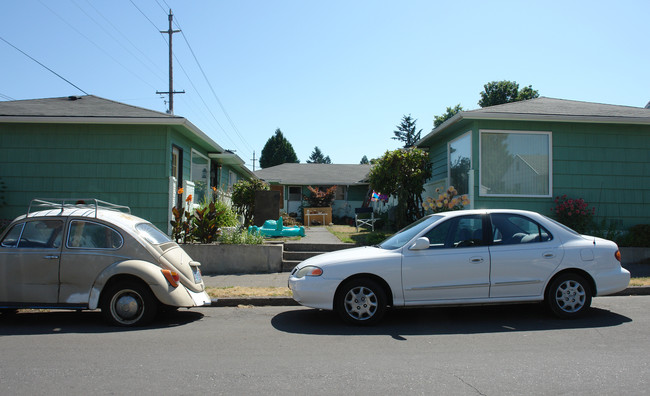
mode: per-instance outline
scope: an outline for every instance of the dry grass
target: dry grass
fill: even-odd
[[[629,287],[630,286],[650,286],[650,277],[640,277],[638,278],[632,278],[630,281]]]
[[[231,287],[210,287],[206,288],[208,295],[212,298],[243,297],[291,297],[292,295],[291,291],[286,287],[251,287],[233,286]]]

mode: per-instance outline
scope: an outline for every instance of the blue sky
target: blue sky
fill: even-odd
[[[174,113],[190,120],[224,148],[234,149],[252,170],[253,150],[258,159],[265,142],[279,127],[292,144],[301,162],[306,161],[316,145],[336,163],[358,163],[364,155],[372,159],[401,146],[392,135],[404,114],[411,114],[424,135],[431,130],[434,116],[459,103],[467,110],[478,108],[479,93],[488,81],[511,80],[538,90],[542,96],[641,107],[650,101],[650,1],[421,1],[327,1],[75,0],[23,0],[0,2],[1,37],[90,94],[154,110],[166,111],[165,99],[154,92],[168,90],[168,46],[159,30],[168,29],[167,13],[171,8],[184,35],[174,34],[174,89],[187,91],[174,97]],[[19,100],[84,94],[0,40],[0,100]]]

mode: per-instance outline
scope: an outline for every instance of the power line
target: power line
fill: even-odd
[[[42,0],[39,0],[40,3],[51,12],[72,29],[92,44],[98,49],[131,74],[138,79],[144,83],[155,89],[153,85],[146,81],[127,67],[114,57],[107,51],[88,37],[67,21],[57,13],[45,4],[44,4]]]
[[[54,71],[23,51],[6,40],[2,37],[0,35],[0,39],[18,51],[49,71],[58,77],[74,87],[80,91],[87,95],[89,95],[88,93],[71,82]]]
[[[234,123],[218,96],[199,61],[188,40],[179,23],[178,18],[176,18],[175,22],[179,29],[181,29],[181,34],[185,41],[193,57],[212,93],[229,123],[242,142],[246,145],[249,150],[252,151],[252,148],[244,138]]]

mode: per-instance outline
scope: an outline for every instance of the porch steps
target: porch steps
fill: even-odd
[[[342,243],[335,244],[299,243],[285,242],[283,251],[282,268],[282,272],[291,272],[296,265],[307,259],[324,253],[350,248],[356,246],[352,244],[340,244]]]

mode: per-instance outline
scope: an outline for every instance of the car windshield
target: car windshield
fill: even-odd
[[[417,235],[434,223],[443,218],[442,216],[430,215],[422,218],[407,226],[391,237],[387,239],[379,245],[380,248],[390,250],[401,248],[403,246]]]
[[[162,243],[173,242],[168,236],[158,229],[153,225],[149,223],[138,223],[135,228],[138,234],[150,243],[155,245],[164,244]]]

